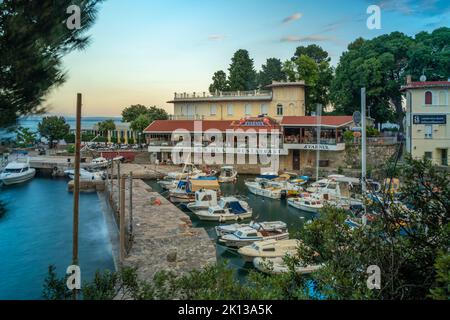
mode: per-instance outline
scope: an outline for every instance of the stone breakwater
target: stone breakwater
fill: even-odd
[[[130,182],[126,180],[126,187],[125,216],[127,253],[121,265],[131,267],[137,267],[139,278],[150,282],[157,271],[171,271],[177,274],[182,274],[194,269],[199,269],[207,265],[216,263],[216,251],[214,241],[210,239],[205,229],[201,228],[193,228],[189,216],[149,187],[144,181],[135,179],[132,186],[132,213],[133,219],[131,236],[130,231]],[[116,221],[118,221],[119,197],[117,180],[106,182],[107,196],[116,215]],[[159,200],[160,204],[155,204],[155,199]]]

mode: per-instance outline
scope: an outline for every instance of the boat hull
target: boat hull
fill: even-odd
[[[297,202],[291,201],[288,200],[288,205],[300,210],[303,211],[311,213],[317,213],[324,207],[314,207],[303,205]]]
[[[289,238],[289,234],[287,233],[282,233],[284,234],[280,234],[267,237],[263,237],[244,239],[236,239],[234,240],[223,238],[218,241],[220,242],[226,246],[234,248],[239,248],[253,244],[254,242],[270,240],[288,240]]]
[[[232,221],[240,221],[244,220],[249,219],[252,217],[252,212],[237,215],[235,214],[224,214],[220,215],[216,214],[209,214],[207,213],[203,214],[200,212],[195,213],[195,214],[200,220],[207,221],[227,222]]]
[[[257,188],[257,187],[247,184],[246,185],[251,193],[256,195],[269,198],[278,200],[281,199],[281,192],[273,192],[272,190],[268,189]]]
[[[28,181],[34,178],[36,171],[36,170],[32,168],[27,171],[27,172],[23,174],[13,175],[9,175],[1,176],[0,178],[0,182],[1,182],[5,185],[11,185],[23,183]]]

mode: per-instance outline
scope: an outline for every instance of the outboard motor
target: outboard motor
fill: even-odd
[[[283,199],[283,200],[287,198],[287,191],[285,190],[281,190],[281,199]]]

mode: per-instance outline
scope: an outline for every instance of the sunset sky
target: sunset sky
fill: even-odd
[[[85,51],[72,53],[64,59],[64,66],[69,80],[62,86],[54,90],[45,104],[53,114],[72,115],[74,111],[76,92],[84,94],[84,114],[91,116],[118,116],[124,107],[134,104],[157,105],[172,113],[172,106],[165,102],[172,98],[174,92],[200,92],[207,91],[213,73],[218,70],[227,70],[232,54],[239,49],[248,49],[258,70],[269,56],[286,60],[292,56],[297,46],[315,43],[321,46],[331,54],[333,66],[337,64],[339,57],[351,41],[358,37],[371,38],[394,31],[401,31],[411,36],[423,30],[430,31],[436,28],[450,25],[449,1],[445,0],[348,0],[344,1],[324,0],[305,1],[294,0],[107,0],[101,6],[96,24],[90,31],[92,43]],[[366,27],[367,7],[372,4],[379,4],[382,9],[382,30],[370,30]]]

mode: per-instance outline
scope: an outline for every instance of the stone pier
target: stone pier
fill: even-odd
[[[209,237],[204,228],[193,228],[189,216],[152,189],[143,180],[134,179],[132,187],[132,210],[133,220],[132,227],[133,231],[130,238],[130,204],[129,179],[126,180],[126,189],[125,214],[127,253],[122,265],[138,268],[139,277],[144,280],[151,281],[156,272],[164,270],[182,274],[194,269],[198,269],[216,262],[216,256],[215,243]],[[111,205],[118,221],[119,195],[117,180],[114,180],[112,186],[110,180],[106,184],[106,196],[110,199]]]

